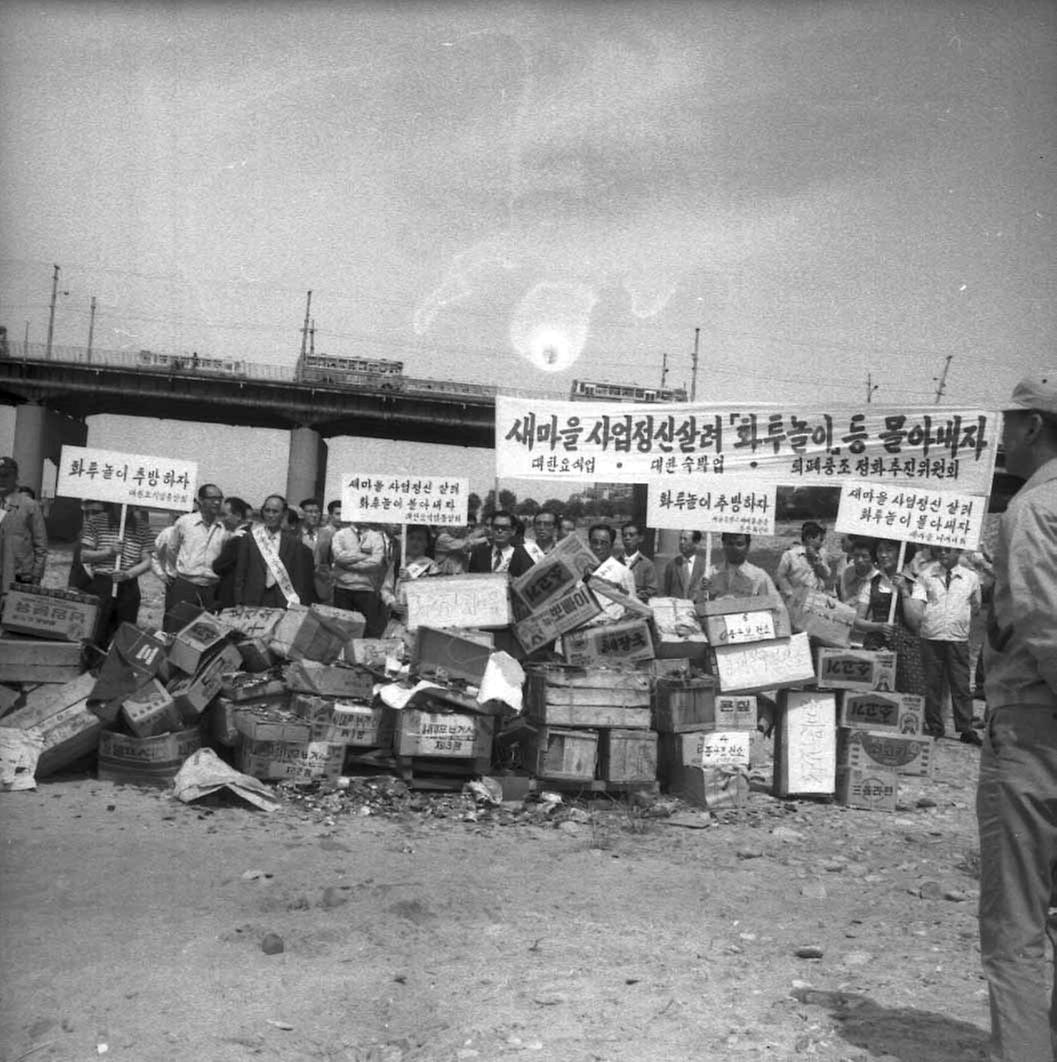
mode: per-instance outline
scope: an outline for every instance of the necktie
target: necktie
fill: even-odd
[[[952,573],[949,568],[946,572],[945,581],[945,585],[947,590],[949,591],[952,577]]]
[[[502,550],[497,547],[494,551],[493,564],[492,571],[495,572],[499,571],[502,561]]]

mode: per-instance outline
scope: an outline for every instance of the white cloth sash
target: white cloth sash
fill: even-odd
[[[253,537],[271,574],[284,596],[288,605],[297,605],[301,603],[299,596],[294,588],[286,567],[281,560],[270,536],[263,525],[256,525],[253,530]]]

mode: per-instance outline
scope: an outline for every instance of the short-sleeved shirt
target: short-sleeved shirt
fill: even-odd
[[[934,561],[920,572],[914,584],[912,598],[925,603],[919,635],[926,640],[962,642],[968,641],[972,616],[980,607],[980,585],[976,573],[963,565],[955,565],[950,571],[949,587],[946,568]]]
[[[739,566],[733,566],[724,559],[713,566],[708,575],[709,581],[709,595],[712,599],[729,596],[739,597],[778,596],[778,590],[768,573],[761,568],[746,561]]]
[[[153,551],[155,537],[147,524],[139,524],[135,529],[127,522],[120,564],[121,569],[127,569],[140,562],[145,555]],[[104,513],[91,517],[83,528],[81,539],[82,546],[92,550],[109,549],[115,546],[119,539],[120,526],[111,524],[109,516]],[[108,560],[85,565],[94,575],[111,571],[116,566],[113,558]]]

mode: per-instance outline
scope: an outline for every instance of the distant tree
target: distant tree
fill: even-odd
[[[510,511],[514,511],[517,505],[518,499],[516,493],[508,489],[502,489],[499,493],[499,508]]]
[[[567,507],[567,503],[555,498],[549,498],[542,503],[541,508],[555,513],[561,515],[565,515]]]
[[[594,501],[595,514],[602,517],[609,518],[613,517],[616,512],[616,504],[612,499],[606,498],[600,498]]]
[[[518,503],[514,511],[519,516],[533,518],[540,509],[539,503],[534,499],[530,497],[524,499]]]
[[[565,503],[562,510],[562,515],[578,521],[586,515],[584,502],[579,495],[573,494]]]
[[[497,507],[494,489],[488,491],[484,499],[482,506],[482,514],[487,513],[494,513]]]
[[[472,492],[468,495],[467,502],[467,510],[469,516],[476,518],[482,507],[482,500],[476,492]]]

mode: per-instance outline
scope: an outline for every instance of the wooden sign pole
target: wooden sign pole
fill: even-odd
[[[889,610],[888,623],[892,624],[895,620],[896,609],[898,601],[898,590],[893,582],[893,592]],[[906,541],[901,541],[899,549],[896,567],[896,574],[901,574],[905,561],[906,545]]]
[[[123,555],[123,543],[125,534],[127,511],[127,503],[122,503],[119,529],[119,540],[122,544],[119,548],[119,553],[115,559],[114,572],[121,570]],[[112,598],[116,598],[118,591],[118,583],[112,580]]]

